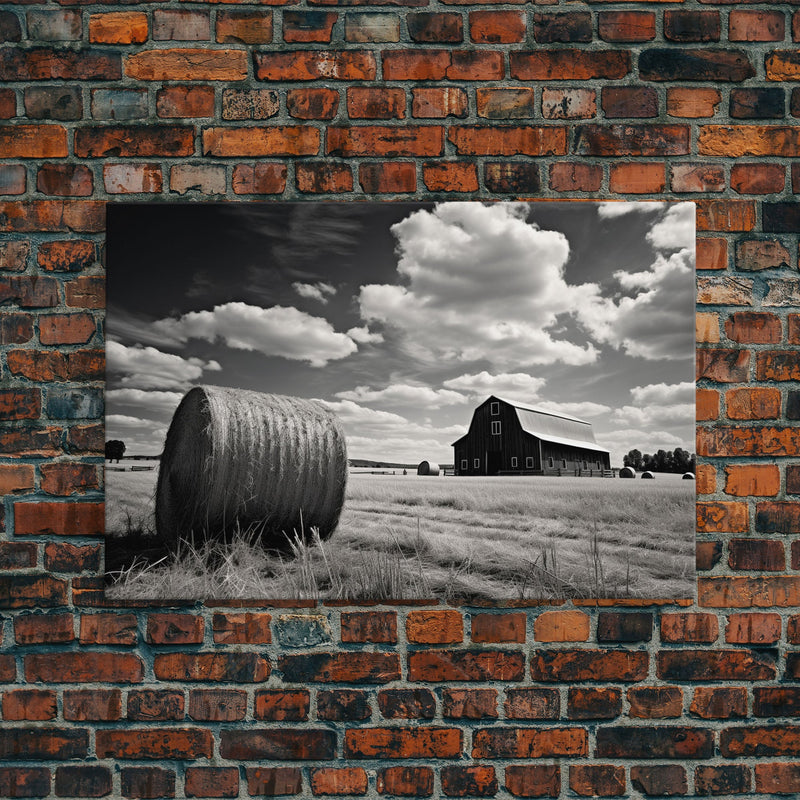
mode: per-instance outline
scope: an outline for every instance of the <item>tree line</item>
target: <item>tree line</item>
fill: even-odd
[[[645,470],[657,472],[676,473],[695,472],[696,462],[695,454],[691,454],[685,449],[678,447],[671,452],[660,449],[654,454],[643,453],[637,449],[632,449],[624,456],[623,461],[624,466],[629,466],[640,472]]]

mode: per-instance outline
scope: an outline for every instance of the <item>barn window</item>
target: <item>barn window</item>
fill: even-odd
[[[475,458],[474,461],[474,467],[475,469],[479,469],[480,467],[480,460],[479,458]]]
[[[554,461],[553,457],[548,457],[548,466],[549,468],[553,468],[554,466]]]
[[[492,435],[500,435],[501,431],[501,421],[492,421],[491,426],[491,431]]]
[[[588,464],[587,461],[584,460],[583,463],[583,469],[587,469],[588,468]]]
[[[562,459],[562,468],[566,468],[567,466],[567,461],[566,459]]]
[[[461,462],[461,469],[464,470],[468,470],[468,459],[462,459]]]
[[[518,464],[518,459],[516,456],[512,456],[511,459],[511,467],[513,468],[517,468]]]
[[[490,405],[490,411],[491,415],[498,415],[499,413],[499,402],[492,402]]]
[[[526,456],[526,468],[531,468],[531,470],[534,466],[534,461],[533,457],[528,456],[527,458]]]

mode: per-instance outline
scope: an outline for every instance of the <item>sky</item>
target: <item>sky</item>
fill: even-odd
[[[650,453],[682,447],[694,453],[694,320],[695,212],[693,203],[627,202],[471,202],[431,203],[331,203],[109,204],[107,238],[107,357],[106,438],[125,440],[128,454],[159,454],[171,417],[183,394],[195,385],[213,384],[318,399],[338,414],[344,426],[350,458],[415,464],[423,460],[452,464],[452,443],[467,431],[474,408],[492,394],[591,421],[598,442],[611,450],[614,467],[632,447]]]

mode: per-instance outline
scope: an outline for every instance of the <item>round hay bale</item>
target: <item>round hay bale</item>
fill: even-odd
[[[695,480],[695,474],[692,472],[688,471],[682,475],[682,480]]]
[[[295,533],[309,539],[312,527],[317,528],[322,539],[328,538],[336,527],[343,504],[348,470],[345,437],[337,417],[320,403],[303,399],[214,386],[195,387],[185,395],[174,415],[166,437],[156,489],[155,517],[158,536],[171,548],[181,539],[229,541],[236,529],[259,535],[265,547],[283,547]]]
[[[645,471],[640,475],[641,479],[654,479],[655,477],[652,471]]]
[[[423,461],[418,465],[417,474],[421,476],[438,476],[440,473],[440,467],[436,462]]]
[[[632,467],[626,466],[619,470],[619,478],[635,478],[636,472]]]

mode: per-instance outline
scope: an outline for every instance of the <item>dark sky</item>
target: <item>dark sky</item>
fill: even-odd
[[[129,441],[129,452],[159,452],[166,425],[182,393],[195,384],[210,383],[317,398],[328,402],[344,420],[351,456],[384,460],[448,460],[449,446],[466,428],[474,406],[493,393],[586,418],[593,423],[599,440],[614,451],[683,447],[693,450],[694,264],[693,208],[692,204],[547,202],[520,204],[319,203],[248,204],[108,204],[108,436]]]

